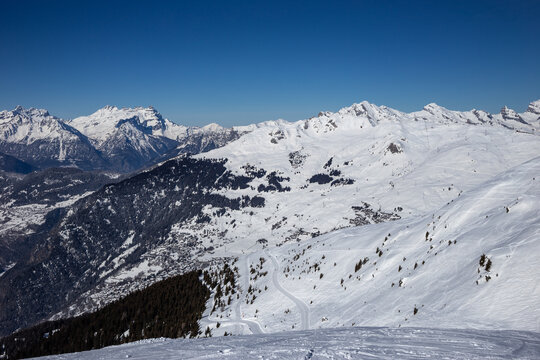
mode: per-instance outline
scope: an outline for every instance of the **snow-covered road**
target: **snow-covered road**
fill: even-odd
[[[273,270],[272,280],[275,287],[283,294],[295,303],[301,315],[302,330],[309,330],[309,309],[307,304],[282,287],[280,283],[278,278],[279,272],[279,266],[277,260],[274,255],[267,252],[266,253],[271,260],[274,269]]]

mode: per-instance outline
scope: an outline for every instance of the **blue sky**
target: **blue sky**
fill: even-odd
[[[324,109],[332,111],[362,100],[414,112],[432,101],[456,111],[478,108],[497,113],[504,104],[523,112],[529,102],[540,98],[540,1],[292,1],[96,1],[43,1],[1,0],[0,8],[0,109],[13,109],[17,104],[44,108],[65,119],[88,114],[107,104],[123,107],[152,105],[172,121],[189,125],[202,125],[213,121],[228,126],[282,118],[292,121],[309,117]]]

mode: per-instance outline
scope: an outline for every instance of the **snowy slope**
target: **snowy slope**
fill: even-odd
[[[171,254],[190,252],[192,258],[202,261],[212,261],[217,258],[241,255],[257,249],[263,244],[269,246],[308,239],[338,229],[399,219],[412,219],[430,214],[495,176],[535,157],[540,151],[540,139],[531,128],[529,133],[519,132],[495,122],[483,121],[484,116],[469,112],[455,112],[430,104],[420,111],[409,114],[363,102],[333,113],[325,112],[314,118],[293,123],[282,121],[270,121],[250,127],[251,132],[223,147],[195,157],[202,158],[227,159],[225,166],[236,175],[249,177],[249,186],[245,188],[213,190],[214,194],[236,199],[244,196],[264,198],[264,206],[235,209],[213,204],[204,205],[203,213],[208,219],[201,223],[200,218],[178,221],[170,227],[166,239],[144,254],[139,262],[119,266],[103,279],[108,286],[91,289],[82,295],[71,307],[70,314],[90,309],[144,283],[146,277],[163,276],[176,271],[165,259]],[[167,207],[191,206],[190,203],[175,202]],[[126,235],[134,231],[136,239],[141,231],[126,229]],[[128,279],[138,279],[129,283],[131,288],[124,287]],[[172,197],[177,195],[163,192],[161,196]]]
[[[124,181],[96,192],[69,210],[44,242],[56,250],[42,257],[35,256],[36,263],[12,268],[0,280],[0,287],[11,296],[6,304],[23,319],[26,315],[58,318],[90,311],[157,280],[227,258],[279,245],[275,259],[280,269],[287,261],[279,251],[292,248],[319,235],[362,225],[368,226],[326,235],[338,239],[348,232],[377,231],[377,236],[367,240],[343,268],[329,290],[341,291],[340,278],[348,276],[361,256],[373,259],[386,234],[404,231],[399,223],[414,228],[421,240],[434,213],[503,173],[537,157],[540,152],[540,141],[532,120],[517,131],[496,120],[496,116],[480,111],[456,112],[431,104],[420,111],[409,114],[364,102],[333,113],[324,112],[313,118],[292,123],[281,120],[254,125],[241,130],[250,132],[221,148],[192,157],[179,157]],[[361,316],[372,313],[363,307],[349,318],[333,318],[321,312],[306,314],[317,301],[307,296],[316,289],[301,288],[276,278],[288,308],[280,309],[282,323],[254,320],[255,307],[235,313],[237,304],[220,314],[229,318],[237,332],[278,331],[295,328],[361,324]],[[412,312],[415,304],[432,310],[439,298],[413,298],[413,303],[397,302],[393,309],[400,316],[374,317],[375,324],[398,326],[413,321],[400,315]],[[392,262],[382,289],[397,289],[403,269],[398,273],[397,264]],[[433,326],[433,317],[421,322],[427,311],[420,309],[414,320],[423,326]],[[478,261],[484,249],[474,247],[474,253],[466,253],[470,265]],[[8,280],[16,276],[25,281],[23,286],[14,287]],[[471,326],[483,326],[483,318],[472,318]],[[412,247],[410,258],[428,250]],[[239,272],[244,275],[249,267],[240,261]],[[448,247],[449,251],[463,246],[459,240]],[[217,320],[215,312],[207,321],[215,326]],[[271,270],[271,258],[266,259],[265,268]],[[537,329],[529,322],[525,322],[526,329]],[[257,262],[260,256],[256,253],[249,261]],[[300,290],[305,294],[288,293],[291,289]],[[254,304],[265,299],[261,292]],[[59,293],[69,293],[63,298],[55,297]],[[455,240],[436,238],[432,242]],[[489,285],[498,283],[493,275]],[[514,227],[523,224],[517,218]],[[494,320],[486,316],[488,326]],[[449,314],[445,321],[453,323]],[[28,323],[40,319],[24,319]],[[418,224],[425,222],[421,232]],[[497,259],[494,269],[502,263]],[[531,120],[535,113],[528,110]]]
[[[279,334],[225,337],[202,339],[151,339],[138,342],[78,353],[49,356],[40,359],[79,359],[83,360],[106,359],[187,359],[357,359],[506,359],[532,359],[540,357],[540,341],[537,333],[506,331],[447,330],[414,328],[404,329],[372,328],[347,328],[345,329],[328,329],[316,331],[287,332]]]
[[[232,296],[232,302],[210,314],[212,299],[206,316],[201,323],[203,327],[210,326],[215,334],[236,333],[278,332],[294,329],[313,329],[344,326],[437,327],[447,328],[514,329],[540,331],[540,292],[538,287],[540,240],[540,156],[496,176],[463,194],[457,199],[427,214],[392,222],[340,230],[296,244],[287,244],[277,248],[267,248],[239,258],[234,264],[238,269],[240,289],[239,297]],[[245,325],[245,321],[256,323],[256,329]],[[222,325],[216,329],[217,321]]]
[[[239,252],[254,244],[258,238],[278,242],[287,238],[310,238],[311,234],[322,233],[359,223],[367,212],[354,209],[369,204],[371,211],[408,217],[439,208],[459,195],[496,175],[537,155],[540,148],[540,137],[510,130],[498,124],[483,123],[474,126],[467,120],[474,117],[473,113],[452,112],[434,105],[425,106],[427,110],[409,114],[363,102],[333,113],[321,113],[318,117],[294,123],[282,121],[268,122],[227,146],[198,156],[228,159],[227,167],[237,174],[247,174],[262,170],[266,174],[252,182],[252,188],[226,193],[230,197],[263,193],[266,201],[265,208],[253,210],[254,216],[243,214],[228,214],[211,219],[219,234],[227,229],[228,235],[251,241],[237,241],[238,247],[231,245],[226,249]],[[323,174],[325,183],[310,182],[316,174]],[[280,177],[281,190],[270,186]],[[233,229],[228,225],[234,220],[236,225]],[[364,223],[375,222],[364,218]]]

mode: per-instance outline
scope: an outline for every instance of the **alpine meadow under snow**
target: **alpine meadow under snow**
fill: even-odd
[[[120,109],[107,107],[90,116],[60,123],[42,110],[29,110],[60,129],[56,142],[77,141],[109,165],[133,151],[159,164],[130,176],[122,177],[101,188],[88,189],[76,200],[49,207],[57,212],[49,227],[34,229],[45,222],[45,214],[19,233],[34,235],[27,258],[5,260],[0,277],[0,322],[4,333],[45,320],[63,318],[95,310],[153,282],[194,269],[205,269],[204,283],[212,290],[200,322],[200,336],[249,335],[218,339],[146,341],[57,358],[171,358],[182,352],[186,358],[256,357],[289,358],[278,350],[285,348],[296,358],[402,358],[433,357],[471,358],[540,357],[540,297],[538,282],[540,267],[540,103],[538,99],[523,114],[504,107],[499,115],[477,110],[458,112],[431,104],[412,114],[364,102],[293,123],[281,120],[230,129],[215,126],[191,129],[166,121],[152,108]],[[20,128],[5,120],[14,116],[2,111],[0,125],[6,128],[0,151],[19,149],[29,127],[20,114]],[[186,145],[200,134],[195,155],[159,158]],[[9,220],[0,223],[0,235],[10,226],[26,227],[25,222]],[[224,265],[233,272],[235,282],[223,274]],[[261,352],[249,352],[252,341]],[[202,145],[209,139],[215,143],[206,149]],[[7,310],[17,312],[19,319],[7,314]],[[0,209],[8,214],[11,203]],[[513,330],[506,333],[486,330]]]

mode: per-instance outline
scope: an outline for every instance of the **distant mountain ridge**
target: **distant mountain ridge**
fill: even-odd
[[[13,156],[38,168],[44,168],[60,166],[72,166],[87,170],[106,166],[106,162],[97,150],[93,147],[88,138],[59,118],[51,115],[45,110],[32,108],[26,109],[18,106],[13,111],[0,111],[0,152]]]
[[[197,153],[219,147],[238,138],[244,132],[234,129],[226,129],[214,123],[204,127],[188,127],[176,124],[166,119],[153,107],[119,108],[112,106],[107,106],[88,116],[79,117],[67,122],[50,114],[47,110],[31,108],[27,109],[18,106],[13,111],[0,111],[0,151],[38,168],[61,167],[66,166],[75,167],[85,170],[111,170],[119,172],[130,172],[151,165],[158,160],[183,153]]]

